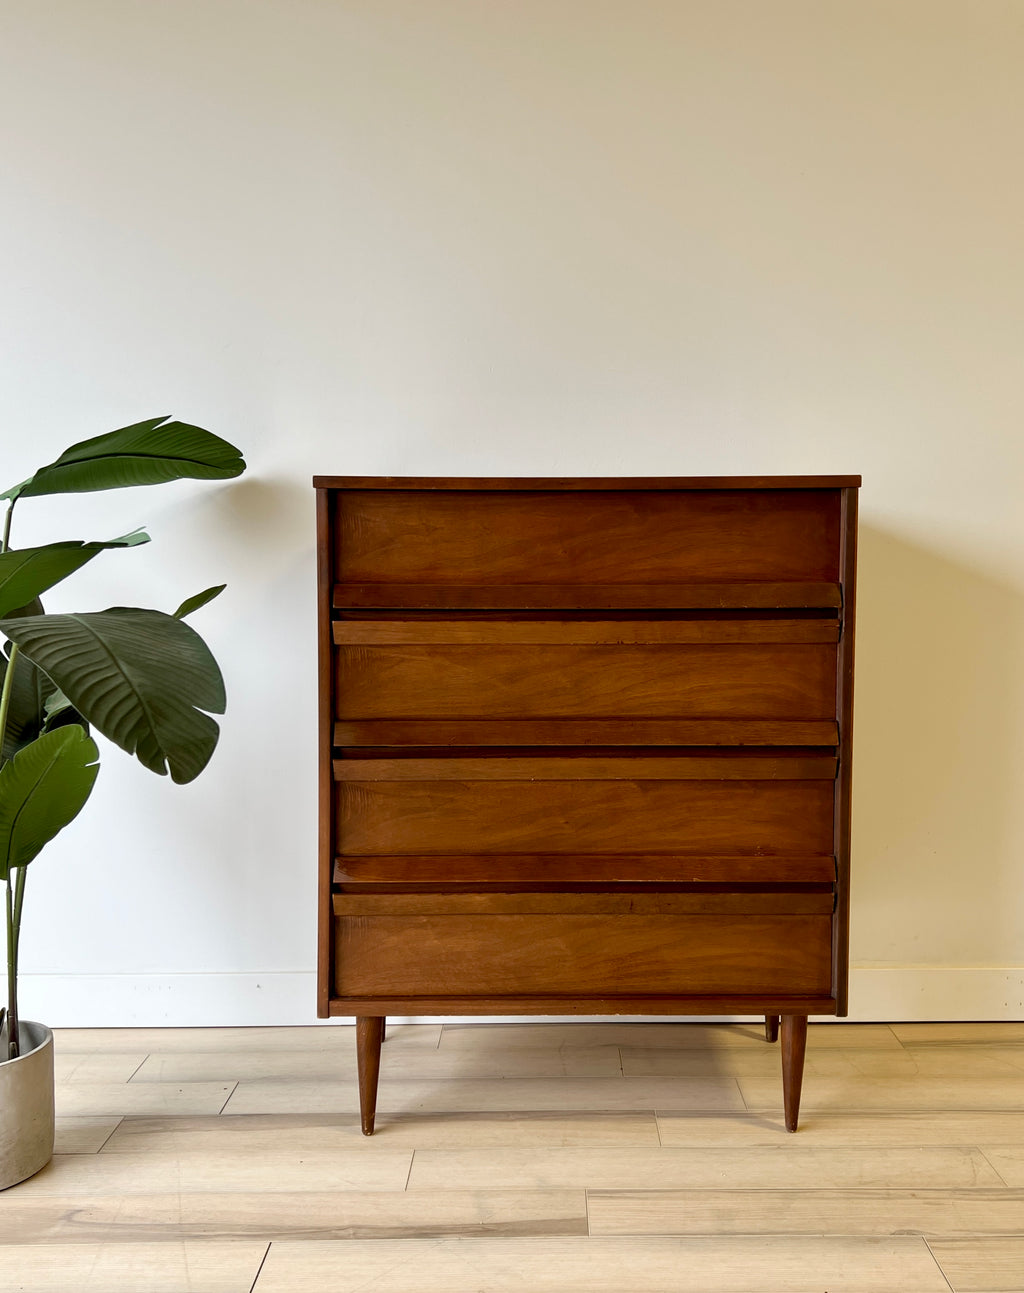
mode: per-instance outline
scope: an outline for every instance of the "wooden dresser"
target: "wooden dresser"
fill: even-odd
[[[857,476],[763,478],[547,479],[314,478],[318,504],[320,754],[319,1015],[356,1016],[363,1131],[372,1133],[384,1019],[399,1015],[759,1014],[773,1042],[781,1019],[785,1124],[796,1129],[808,1015],[847,1013],[851,740]]]

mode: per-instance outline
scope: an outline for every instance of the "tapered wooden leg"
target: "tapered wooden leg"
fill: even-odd
[[[356,1017],[357,1066],[362,1132],[368,1136],[373,1134],[377,1094],[381,1045],[385,1021],[384,1017]]]
[[[782,1015],[781,1020],[781,1045],[785,1118],[787,1130],[794,1133],[797,1128],[804,1064],[808,1018],[801,1015]]]
[[[773,1043],[778,1040],[780,1019],[780,1015],[767,1014],[765,1017],[765,1038],[767,1043]]]

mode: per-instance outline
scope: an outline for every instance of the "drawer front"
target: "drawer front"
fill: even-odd
[[[829,992],[831,968],[831,917],[822,915],[756,916],[573,916],[535,915],[461,915],[340,917],[335,920],[335,991],[339,996],[582,995],[671,995],[756,994],[819,995]]]
[[[488,645],[413,644],[396,646],[345,646],[337,648],[337,719],[445,718],[744,718],[803,720],[834,718],[836,702],[836,645],[827,643],[796,643],[612,645],[586,643],[559,645],[500,644]]]
[[[725,580],[834,581],[839,577],[840,491],[833,489],[772,490],[588,491],[350,490],[336,496],[334,576],[343,583],[459,585],[537,583],[664,583]]]
[[[638,853],[750,855],[826,855],[832,852],[834,782],[830,780],[460,780],[410,780],[345,780],[337,785],[337,852],[347,855]]]

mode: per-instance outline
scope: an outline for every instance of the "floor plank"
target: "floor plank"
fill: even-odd
[[[209,1117],[124,1118],[102,1148],[104,1153],[143,1153],[151,1151],[206,1154],[239,1153],[262,1154],[285,1150],[301,1153],[309,1150],[392,1149],[515,1147],[657,1146],[660,1142],[654,1113],[489,1113],[455,1112],[391,1116],[383,1123],[372,1138],[362,1136],[358,1114],[320,1115],[242,1115]]]
[[[443,1052],[466,1049],[478,1054],[492,1048],[500,1050],[608,1046],[707,1050],[760,1049],[777,1056],[779,1049],[764,1042],[764,1024],[646,1023],[611,1020],[601,1023],[561,1023],[444,1024],[438,1048]],[[888,1025],[828,1024],[809,1025],[809,1046],[821,1049],[832,1047],[881,1048],[900,1051],[900,1043]]]
[[[817,1145],[900,1146],[1024,1144],[1024,1109],[945,1111],[937,1118],[933,1112],[893,1112],[885,1110],[862,1112],[808,1112],[802,1108],[797,1140]],[[690,1112],[657,1114],[662,1145],[676,1147],[711,1145],[775,1145],[785,1133],[781,1107],[767,1113],[732,1116]]]
[[[1024,1144],[989,1144],[981,1147],[988,1160],[1009,1186],[1024,1187]]]
[[[921,1077],[917,1076],[880,1078],[855,1075],[844,1077],[812,1077],[804,1082],[801,1104],[801,1118],[815,1112],[943,1110],[1016,1110],[1021,1107],[1023,1086],[1020,1074],[1001,1077]],[[750,1111],[769,1111],[779,1107],[779,1080],[739,1073],[736,1079]]]
[[[377,1106],[378,1125],[383,1126],[390,1114],[413,1112],[547,1110],[604,1110],[616,1112],[665,1108],[742,1112],[745,1107],[735,1080],[731,1077],[667,1079],[660,1078],[520,1079],[515,1081],[450,1079],[432,1082],[392,1081],[383,1076],[380,1083]],[[358,1108],[358,1092],[354,1081],[310,1082],[298,1078],[274,1083],[240,1082],[223,1110],[227,1114],[260,1113],[348,1112]],[[144,1090],[147,1084],[131,1084],[135,1089]]]
[[[73,1155],[55,1157],[51,1164],[31,1178],[11,1188],[16,1198],[44,1195],[132,1194],[166,1192],[171,1195],[238,1190],[250,1192],[266,1189],[283,1191],[374,1190],[404,1190],[412,1157],[410,1152],[381,1149],[374,1153],[328,1150],[266,1154],[197,1155],[156,1152],[138,1155],[122,1154]]]
[[[998,1044],[983,1044],[959,1045],[934,1043],[926,1045],[905,1045],[904,1054],[912,1060],[918,1075],[932,1077],[992,1077],[1005,1076],[1016,1077],[1018,1081],[1024,1076],[1024,1045]]]
[[[998,1237],[955,1238],[931,1241],[931,1250],[955,1293],[1020,1293],[1024,1288],[1024,1235]]]
[[[129,1081],[147,1058],[147,1051],[76,1052],[65,1052],[56,1044],[54,1050],[54,1069],[55,1081],[59,1083],[79,1082],[104,1083],[117,1083]]]
[[[441,1235],[540,1236],[587,1235],[587,1201],[584,1191],[459,1191],[427,1192],[279,1191],[263,1189],[256,1191],[121,1194],[5,1195],[0,1212],[0,1243],[72,1244],[87,1241],[95,1245],[259,1238],[319,1240],[436,1237]]]
[[[1006,1021],[987,1022],[921,1023],[890,1024],[893,1034],[901,1044],[917,1046],[929,1044],[974,1046],[979,1045],[1024,1045],[1024,1022]]]
[[[595,1235],[823,1234],[853,1236],[919,1234],[927,1236],[1010,1235],[1024,1233],[1024,1190],[976,1189],[877,1189],[683,1190],[589,1191],[588,1198],[590,1232]]]
[[[714,1050],[621,1047],[622,1074],[627,1077],[665,1076],[692,1077],[727,1076],[761,1078],[781,1086],[781,1059],[779,1046],[762,1046],[743,1048],[726,1048]],[[920,1074],[922,1061],[903,1048],[882,1048],[852,1049],[808,1046],[805,1059],[805,1079],[824,1077],[877,1077],[914,1076]],[[925,1055],[924,1064],[931,1064],[930,1058]]]
[[[153,1050],[182,1052],[277,1050],[288,1049],[319,1050],[332,1049],[349,1050],[354,1047],[354,1025],[332,1022],[320,1025],[289,1027],[282,1026],[150,1028],[72,1028],[54,1029],[55,1051],[66,1053],[87,1053],[136,1050],[148,1053]],[[386,1045],[436,1049],[441,1033],[441,1024],[395,1024],[388,1023]]]
[[[757,1239],[456,1239],[272,1244],[253,1293],[436,1293],[649,1293],[823,1293],[949,1293],[948,1287],[923,1240],[916,1238],[883,1239]]]
[[[921,1077],[930,1078],[1024,1078],[1024,1046],[997,1045],[935,1045],[857,1049],[808,1046],[805,1062],[806,1081],[822,1077],[879,1078]],[[719,1076],[727,1074],[778,1081],[781,1062],[778,1048],[758,1047],[711,1050],[622,1047],[620,1051],[624,1076]]]
[[[729,1188],[733,1189],[868,1188],[892,1187],[913,1188],[1003,1187],[1004,1183],[979,1150],[967,1148],[819,1147],[785,1139],[775,1147],[682,1149],[505,1150],[499,1153],[473,1150],[417,1150],[409,1179],[409,1189],[488,1188],[566,1189]]]
[[[121,1118],[116,1116],[90,1116],[76,1117],[56,1117],[55,1136],[55,1154],[91,1154],[99,1152],[106,1144],[121,1122]]]
[[[98,1245],[94,1244],[10,1244],[0,1253],[0,1293],[70,1293],[113,1293],[117,1290],[141,1293],[249,1293],[268,1247],[262,1240],[238,1243],[220,1242]]]
[[[446,1053],[420,1046],[403,1046],[397,1042],[382,1049],[381,1080],[483,1080],[527,1077],[550,1078],[573,1077],[621,1077],[621,1067],[618,1047],[535,1048],[522,1050],[483,1049],[479,1054],[468,1049]],[[243,1082],[293,1080],[298,1072],[305,1081],[356,1081],[356,1054],[354,1040],[350,1049],[266,1049],[250,1051],[153,1052],[129,1076],[133,1082],[197,1082],[230,1080]]]
[[[141,1083],[84,1083],[57,1083],[55,1090],[55,1105],[58,1116],[121,1116],[133,1114],[216,1114],[222,1110],[234,1088],[234,1082],[221,1082],[169,1084]]]

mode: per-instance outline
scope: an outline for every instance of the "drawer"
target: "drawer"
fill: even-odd
[[[542,624],[536,629],[514,624],[458,625],[459,641],[450,626],[382,626],[411,640],[374,642],[366,625],[336,624],[336,718],[340,720],[397,719],[673,718],[688,719],[834,720],[836,709],[836,621],[744,626],[748,639],[737,641],[737,624],[701,625],[705,640],[685,640],[692,625],[658,621],[651,625]]]
[[[650,994],[674,996],[728,994],[825,995],[831,983],[831,917],[826,915],[576,915],[531,913],[499,915],[345,916],[335,918],[334,989],[342,997],[582,995],[619,996]]]
[[[334,496],[334,577],[343,584],[369,584],[465,586],[535,584],[669,584],[693,581],[839,581],[840,491],[836,489],[736,489],[634,490],[609,490],[422,490],[354,489]]]
[[[336,762],[336,852],[347,855],[638,853],[806,856],[832,854],[835,759],[828,758],[736,757],[614,758],[501,758],[355,759]]]

